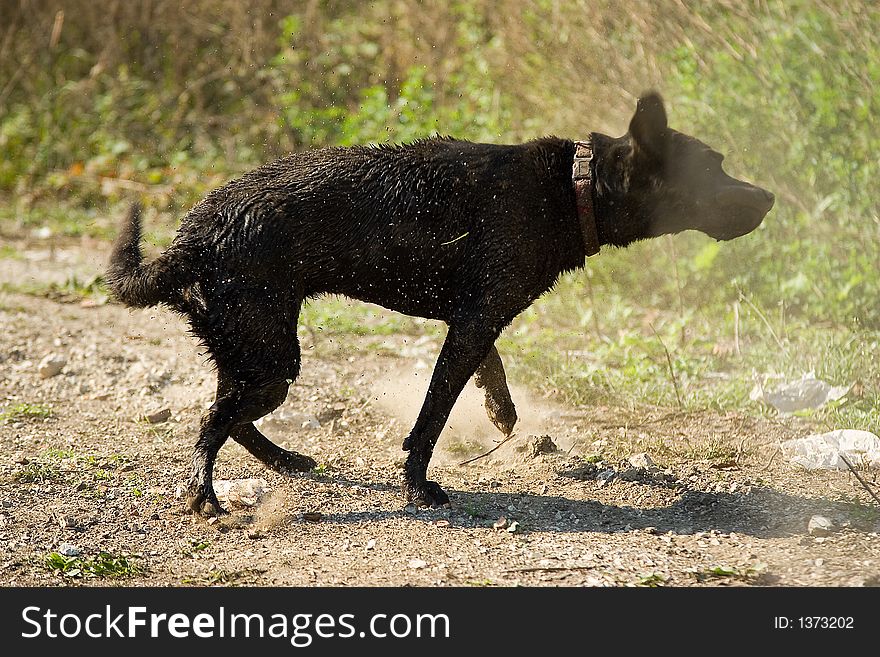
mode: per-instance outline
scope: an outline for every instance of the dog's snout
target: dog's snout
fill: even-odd
[[[769,211],[775,200],[775,196],[770,192],[762,188],[746,184],[740,185],[731,185],[723,188],[717,192],[715,198],[718,203],[725,206],[740,206],[751,207],[757,210]]]

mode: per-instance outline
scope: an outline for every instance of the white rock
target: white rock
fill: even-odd
[[[635,454],[629,457],[628,462],[635,468],[640,468],[649,469],[655,465],[650,456],[646,453],[638,453],[640,454]]]
[[[38,366],[38,372],[40,377],[44,379],[50,378],[60,374],[63,368],[66,364],[66,359],[55,353],[50,353],[41,360]]]
[[[780,446],[784,456],[794,463],[810,470],[819,469],[834,469],[847,470],[848,468],[841,458],[841,454],[855,466],[866,465],[876,468],[880,467],[880,437],[867,431],[844,429],[782,442]]]
[[[218,480],[214,482],[215,492],[219,500],[243,506],[254,506],[264,494],[269,491],[269,486],[267,480],[260,478],[252,478],[250,479],[224,480]]]
[[[64,556],[71,557],[79,556],[82,552],[79,548],[71,544],[67,543],[60,544],[58,549],[58,553]]]
[[[808,533],[813,536],[822,537],[830,535],[835,529],[834,523],[828,517],[817,515],[815,515],[810,518],[808,525]]]
[[[602,487],[609,483],[615,476],[614,470],[609,468],[598,473],[596,477],[597,486]]]
[[[409,569],[421,569],[427,567],[427,562],[421,559],[411,559],[408,564]]]
[[[141,419],[151,424],[157,424],[165,422],[171,418],[171,410],[168,408],[164,408],[159,410],[145,414]]]

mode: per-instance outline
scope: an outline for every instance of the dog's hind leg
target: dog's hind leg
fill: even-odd
[[[501,330],[490,328],[491,324],[481,319],[452,322],[436,364],[425,400],[415,425],[403,445],[404,450],[410,450],[405,466],[404,494],[408,502],[430,506],[441,506],[449,503],[449,497],[436,482],[426,480],[427,468],[436,443],[454,404],[465,384],[484,360]]]
[[[475,385],[480,388],[484,388],[485,398],[485,407],[488,417],[499,430],[507,436],[511,433],[518,419],[515,407],[511,398],[502,362],[496,347],[493,345],[476,371],[474,378]]]
[[[271,467],[290,470],[309,469],[315,465],[311,459],[276,446],[259,432],[252,423],[276,408],[286,399],[289,385],[299,373],[300,352],[296,334],[296,312],[278,315],[278,306],[245,307],[242,303],[233,314],[225,316],[228,321],[214,332],[203,331],[210,337],[206,340],[218,370],[217,399],[202,419],[201,431],[193,453],[192,472],[188,488],[187,503],[191,510],[204,515],[216,515],[223,512],[214,492],[212,481],[214,463],[218,452],[230,435],[252,454]]]
[[[245,448],[248,452],[267,466],[281,473],[300,472],[309,471],[317,466],[317,462],[311,457],[281,448],[266,437],[251,423],[244,423],[233,428],[230,435],[234,440]]]
[[[229,436],[240,436],[240,427],[250,425],[255,420],[270,412],[285,400],[289,383],[284,379],[265,384],[256,384],[230,380],[221,370],[218,374],[218,390],[217,399],[202,419],[200,435],[195,447],[192,460],[192,472],[187,491],[187,505],[190,510],[206,516],[218,515],[224,512],[213,489],[213,468],[218,452]],[[257,444],[257,449],[267,450],[265,444]],[[279,452],[283,450],[273,445]]]

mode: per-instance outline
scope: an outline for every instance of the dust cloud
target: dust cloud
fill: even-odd
[[[452,465],[485,452],[497,445],[504,437],[488,418],[484,406],[484,393],[470,380],[460,395],[442,432],[432,459],[433,464]],[[371,397],[378,408],[396,419],[406,432],[413,426],[423,403],[433,370],[423,366],[398,366],[386,369],[371,385]],[[510,443],[523,442],[528,436],[550,434],[559,449],[566,450],[571,446],[573,436],[553,434],[553,423],[567,410],[537,397],[518,385],[509,387],[519,418],[514,430],[516,436]],[[493,460],[512,464],[516,459],[516,449],[502,449],[490,455]]]

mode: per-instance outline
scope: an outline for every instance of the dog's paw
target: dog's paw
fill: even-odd
[[[311,457],[287,450],[284,455],[275,459],[271,466],[275,470],[283,474],[299,472],[307,472],[312,470],[318,466],[318,462]]]
[[[417,506],[425,506],[437,508],[450,506],[450,501],[448,496],[442,488],[436,482],[430,481],[425,481],[419,484],[404,483],[403,488],[404,496],[408,504],[413,504]]]
[[[228,513],[220,504],[212,488],[206,491],[203,487],[194,487],[189,490],[186,497],[187,512],[196,514],[207,518],[227,515]]]
[[[487,395],[485,402],[485,408],[490,421],[506,436],[511,434],[518,419],[515,407],[512,401],[508,399],[504,403],[499,403],[494,399]]]

